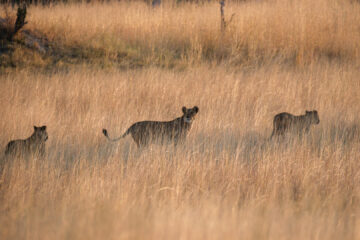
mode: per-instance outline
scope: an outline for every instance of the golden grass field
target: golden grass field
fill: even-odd
[[[118,45],[100,43],[96,36],[102,36],[105,41],[118,41],[119,37],[144,49],[160,48],[168,53],[177,46],[187,51],[197,49],[186,45],[190,38],[199,42],[199,49],[214,45],[214,52],[219,53],[220,49],[231,50],[224,61],[193,52],[173,62],[180,65],[168,68],[151,65],[154,55],[145,51],[150,62],[146,67],[129,69],[99,68],[85,65],[66,70],[38,71],[26,68],[0,75],[0,90],[1,128],[0,145],[3,150],[9,140],[30,137],[34,125],[47,125],[49,137],[45,159],[34,157],[4,161],[0,182],[0,239],[272,239],[360,239],[360,78],[359,57],[360,35],[359,6],[345,1],[323,0],[314,3],[310,1],[277,1],[253,2],[228,6],[227,12],[238,11],[224,38],[230,45],[223,46],[219,36],[218,8],[216,4],[173,6],[165,6],[152,12],[141,4],[68,5],[46,9],[39,7],[29,8],[29,29],[35,29],[64,44],[96,44],[107,49]],[[200,108],[186,142],[178,147],[153,145],[139,151],[130,136],[116,143],[107,142],[100,129],[107,128],[111,136],[119,136],[134,122],[144,120],[171,120],[181,115],[181,106]],[[320,124],[312,127],[310,134],[301,139],[289,137],[282,141],[269,141],[274,114],[285,111],[298,115],[314,108],[319,112]],[[239,42],[253,45],[254,51],[251,60],[242,62],[241,53],[232,48]],[[325,55],[326,49],[339,55]],[[288,64],[291,55],[295,58],[292,64]],[[327,25],[329,30],[320,30]],[[234,64],[237,55],[239,64]],[[264,16],[274,20],[263,20]]]
[[[11,59],[14,65],[44,67],[50,64],[58,68],[74,63],[84,62],[103,67],[121,66],[126,68],[151,65],[160,67],[181,69],[188,66],[196,66],[204,63],[215,64],[226,61],[228,66],[254,66],[272,63],[284,64],[292,66],[302,66],[325,60],[360,65],[360,4],[353,0],[305,0],[293,1],[289,0],[279,1],[273,0],[249,1],[239,4],[228,2],[225,8],[225,18],[228,23],[225,33],[220,34],[220,17],[219,4],[215,2],[201,5],[187,4],[177,6],[165,0],[164,7],[153,9],[141,2],[129,3],[87,4],[57,5],[51,8],[29,7],[27,19],[28,23],[25,28],[41,35],[45,35],[53,44],[53,56],[44,57],[40,54],[31,53],[25,48],[17,48]],[[7,9],[9,15],[16,17],[16,10]],[[4,14],[4,9],[0,9],[0,15]],[[228,20],[235,14],[231,22]]]

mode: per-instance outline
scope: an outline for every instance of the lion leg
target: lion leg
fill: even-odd
[[[276,133],[276,129],[274,128],[270,137],[271,140],[275,135]]]
[[[141,146],[140,139],[136,138],[133,137],[133,139],[139,149]]]

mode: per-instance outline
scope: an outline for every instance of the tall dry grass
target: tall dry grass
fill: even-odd
[[[7,160],[0,156],[2,171],[0,178],[0,239],[360,239],[359,201],[360,197],[360,128],[359,61],[360,25],[359,4],[348,1],[303,1],[254,1],[241,4],[230,4],[225,8],[227,20],[232,13],[236,15],[224,34],[220,34],[219,6],[215,4],[173,6],[169,4],[153,10],[140,3],[121,3],[55,6],[51,8],[30,7],[27,29],[46,35],[60,49],[88,48],[93,57],[101,51],[103,60],[130,59],[145,65],[175,66],[177,70],[167,70],[155,67],[120,71],[115,69],[97,70],[85,67],[68,71],[55,70],[44,73],[26,70],[0,75],[1,145],[3,150],[10,139],[30,137],[33,125],[47,125],[49,134],[46,157],[41,159],[35,157]],[[117,143],[108,143],[100,131],[105,126],[112,136],[118,136],[137,120],[170,120],[179,116],[183,105],[190,107],[197,105],[200,110],[186,143],[178,147],[153,145],[140,151],[129,137]],[[313,109],[319,110],[321,122],[304,139],[286,138],[282,143],[269,141],[273,116],[282,111],[300,114]],[[282,64],[291,62],[303,68],[292,68]]]
[[[214,62],[225,61],[229,64],[238,65],[260,64],[267,62],[288,63],[298,65],[308,65],[321,59],[359,63],[360,45],[360,4],[354,1],[328,0],[274,1],[251,1],[238,4],[232,3],[226,4],[225,13],[227,21],[231,15],[236,14],[224,34],[220,34],[220,12],[218,3],[212,3],[199,5],[193,4],[185,4],[177,6],[168,3],[161,7],[154,9],[143,3],[123,3],[58,5],[50,8],[30,7],[27,28],[44,34],[51,40],[63,46],[75,49],[81,47],[93,52],[93,57],[122,61],[129,58],[130,64],[171,66],[199,64],[203,62]]]
[[[360,235],[359,199],[360,195],[360,158],[359,91],[359,69],[331,64],[315,64],[310,67],[296,71],[274,66],[260,68],[255,71],[243,70],[227,70],[223,67],[198,67],[179,72],[154,68],[135,70],[106,72],[86,69],[48,75],[26,71],[2,76],[0,83],[0,108],[2,112],[0,146],[4,147],[10,139],[28,137],[31,133],[33,125],[47,125],[49,134],[46,158],[15,159],[6,163],[0,178],[0,239],[358,239]],[[130,137],[116,143],[109,143],[100,132],[106,126],[112,135],[119,135],[133,122],[141,120],[169,120],[179,116],[183,105],[189,106],[198,105],[200,110],[186,143],[176,149],[154,145],[139,152]],[[291,138],[280,144],[267,141],[272,129],[272,118],[277,112],[286,111],[301,115],[306,109],[318,109],[321,123],[312,128],[310,135],[301,140]]]

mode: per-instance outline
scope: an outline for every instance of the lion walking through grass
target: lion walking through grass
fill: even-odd
[[[162,144],[167,142],[171,142],[177,145],[180,141],[184,141],[186,139],[187,135],[191,128],[194,119],[199,110],[197,106],[192,107],[194,108],[189,108],[183,107],[182,109],[183,115],[171,121],[145,121],[137,122],[130,126],[124,134],[117,138],[112,139],[110,138],[106,129],[103,129],[103,133],[108,140],[112,141],[117,141],[125,137],[130,134],[135,142],[139,148],[155,142]]]

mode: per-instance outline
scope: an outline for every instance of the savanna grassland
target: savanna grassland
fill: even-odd
[[[75,4],[28,8],[28,23],[24,29],[46,38],[49,46],[45,53],[23,46],[21,33],[1,58],[0,92],[1,128],[0,145],[3,150],[10,139],[26,138],[32,134],[32,125],[47,125],[49,135],[45,158],[30,157],[7,160],[1,154],[0,199],[0,239],[294,239],[360,239],[360,233],[360,67],[360,6],[357,2],[330,0],[304,1],[252,1],[228,4],[225,9],[226,19],[236,13],[224,32],[220,32],[219,3],[177,5],[166,2],[162,7],[153,9],[141,3]],[[112,136],[119,136],[134,122],[144,120],[171,120],[181,115],[181,106],[200,108],[186,142],[178,147],[153,145],[139,151],[130,136],[116,143],[107,142],[100,129],[107,128]],[[320,124],[312,127],[310,133],[301,139],[291,136],[279,141],[269,141],[274,114],[285,111],[298,115],[314,108],[319,112]]]

